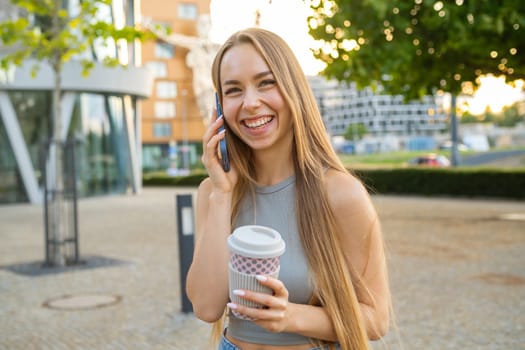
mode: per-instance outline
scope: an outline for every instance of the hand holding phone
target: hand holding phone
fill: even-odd
[[[226,138],[224,138],[219,141],[219,155],[223,169],[227,173],[230,169],[230,163],[227,148],[226,142]],[[221,106],[219,100],[218,94],[216,91],[215,95],[216,103],[217,116],[218,118],[222,117],[224,118]],[[219,133],[226,129],[226,121],[224,120],[218,131]]]

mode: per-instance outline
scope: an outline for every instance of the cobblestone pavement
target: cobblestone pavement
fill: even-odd
[[[175,213],[175,194],[192,193],[193,189],[147,188],[140,195],[87,198],[79,201],[80,253],[85,264],[63,269],[40,267],[44,259],[43,207],[28,204],[0,206],[0,349],[209,349],[208,340],[210,326],[181,311],[177,233]],[[525,214],[525,202],[512,201],[384,196],[373,196],[374,201],[380,214],[387,243],[396,324],[382,342],[374,342],[374,349],[525,349],[525,222],[510,214]],[[83,309],[55,309],[46,307],[45,303],[64,296],[115,297],[117,302],[109,306]]]

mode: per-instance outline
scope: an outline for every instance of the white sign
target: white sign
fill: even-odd
[[[183,207],[181,212],[182,228],[182,234],[185,235],[192,235],[194,232],[193,215],[193,211],[191,207]]]

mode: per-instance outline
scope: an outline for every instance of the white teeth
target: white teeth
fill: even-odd
[[[257,120],[252,122],[248,121],[245,121],[246,126],[250,128],[256,128],[262,126],[266,124],[272,120],[272,117],[262,117],[264,118],[257,119]]]

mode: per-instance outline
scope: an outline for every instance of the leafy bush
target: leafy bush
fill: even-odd
[[[481,168],[401,168],[383,169],[359,169],[353,171],[365,184],[373,194],[404,194],[413,195],[436,196],[483,197],[518,199],[525,199],[525,169],[513,170],[485,169]],[[150,174],[143,177],[143,186],[185,186],[196,187],[207,177],[207,173],[199,173],[186,176],[174,177],[163,174]]]
[[[155,173],[157,174],[152,174],[143,176],[143,186],[170,186],[187,187],[197,187],[200,183],[203,180],[207,177],[207,173],[199,173],[193,174],[186,176],[168,176],[170,175]]]
[[[373,193],[382,194],[406,194],[440,196],[483,197],[494,197],[520,199],[525,199],[525,170],[510,170],[463,168],[446,169],[442,168],[396,168],[392,169],[361,169],[353,172],[362,180]]]

